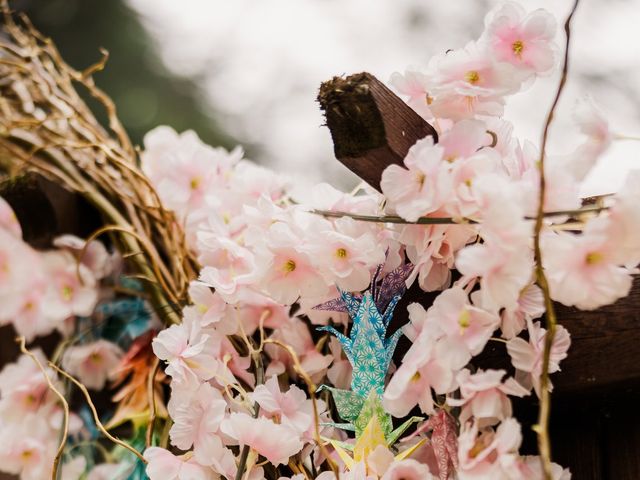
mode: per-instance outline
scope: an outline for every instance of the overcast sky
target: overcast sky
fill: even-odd
[[[369,71],[386,82],[394,71],[403,71],[407,65],[424,65],[431,56],[450,48],[457,48],[480,35],[485,13],[498,2],[489,0],[293,0],[128,0],[156,41],[159,55],[172,72],[196,79],[205,103],[221,117],[221,124],[241,141],[258,146],[261,152],[257,161],[310,182],[329,181],[347,189],[357,181],[334,159],[328,130],[320,126],[323,121],[315,100],[319,83],[335,75]],[[640,136],[640,0],[584,0],[575,20],[572,49],[572,72],[551,140],[551,152],[566,153],[574,148],[580,137],[571,121],[572,107],[579,96],[590,94],[606,114],[616,132]],[[539,143],[543,120],[558,78],[549,76],[510,100],[505,117],[514,122],[517,136]],[[610,151],[585,185],[585,194],[602,193],[615,190],[628,168],[640,168],[640,142],[618,142]],[[520,0],[526,9],[545,7],[563,21],[570,6],[570,0]]]

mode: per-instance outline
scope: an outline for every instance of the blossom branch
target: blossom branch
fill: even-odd
[[[70,412],[69,409],[69,405],[65,397],[54,385],[39,359],[31,352],[26,347],[25,337],[21,336],[16,339],[19,344],[20,351],[32,359],[44,376],[49,388],[59,399],[62,405],[64,414],[63,421],[63,426],[61,438],[56,454],[53,461],[52,472],[52,480],[56,480],[58,477],[58,471],[61,458],[68,439],[69,419]]]
[[[548,282],[544,271],[540,239],[545,215],[544,208],[546,189],[545,166],[546,148],[550,125],[553,119],[556,108],[567,80],[569,55],[571,21],[578,7],[579,0],[575,0],[572,8],[565,22],[564,27],[566,37],[562,73],[555,97],[547,116],[543,131],[539,163],[539,197],[537,215],[535,220],[534,237],[535,271],[537,282],[543,292],[546,310],[547,332],[545,336],[542,371],[540,382],[540,405],[538,421],[534,428],[538,436],[538,447],[545,479],[552,480],[551,447],[548,429],[549,423],[551,403],[549,387],[549,372],[550,356],[556,330],[557,322],[556,314],[551,296]]]
[[[476,220],[465,217],[421,217],[416,221],[409,221],[397,215],[366,215],[340,211],[325,210],[313,209],[310,213],[327,217],[336,218],[348,217],[359,221],[379,223],[408,224],[443,225],[444,224],[475,224],[480,223]],[[579,217],[585,214],[596,214],[609,209],[607,206],[588,205],[577,209],[542,212],[542,218],[561,216]],[[526,217],[527,220],[537,220],[537,217]]]

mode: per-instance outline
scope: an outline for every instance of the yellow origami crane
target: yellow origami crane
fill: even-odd
[[[353,457],[347,452],[352,446],[335,440],[329,440],[331,444],[334,448],[349,470],[351,470],[359,463],[363,461],[366,463],[367,457],[379,446],[389,447],[386,440],[384,433],[377,416],[373,415],[371,419],[353,447]],[[419,442],[395,456],[395,460],[399,461],[408,457],[427,441],[426,437],[419,441]]]

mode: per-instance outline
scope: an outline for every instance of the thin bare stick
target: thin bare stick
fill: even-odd
[[[294,368],[303,380],[307,386],[312,403],[314,415],[314,434],[315,440],[326,459],[337,480],[340,480],[340,473],[338,468],[331,458],[329,453],[325,445],[320,436],[319,425],[319,414],[316,396],[317,387],[309,375],[302,366],[298,356],[294,349],[289,345],[275,339],[268,339],[263,343],[277,345],[286,350],[291,357],[294,363]]]
[[[155,379],[160,366],[160,359],[156,356],[148,378],[147,391],[148,395],[149,409],[150,414],[146,432],[145,444],[147,448],[151,446],[153,438],[153,433],[155,425],[156,413],[155,384]]]
[[[552,480],[551,444],[548,431],[551,405],[549,386],[549,371],[550,355],[556,330],[557,321],[556,314],[550,293],[549,285],[544,270],[540,240],[544,217],[544,203],[546,191],[545,163],[546,149],[550,125],[554,117],[554,113],[567,80],[568,72],[571,21],[578,6],[580,0],[575,0],[564,26],[566,38],[565,49],[561,76],[555,97],[547,116],[543,132],[538,167],[540,172],[539,183],[539,196],[537,214],[535,221],[534,238],[535,268],[536,280],[542,290],[545,302],[547,331],[544,344],[542,372],[540,382],[540,405],[538,421],[534,428],[538,436],[538,448],[544,474],[546,480]]]
[[[261,351],[252,351],[251,355],[255,366],[256,385],[260,385],[264,383],[264,368]],[[238,467],[235,480],[242,480],[247,464],[248,456],[250,452],[250,445],[245,445],[242,450],[240,455]],[[260,407],[257,402],[254,407],[254,418],[258,418]],[[251,350],[254,349],[250,346]]]
[[[32,359],[44,376],[49,388],[60,400],[64,412],[62,433],[60,443],[53,461],[52,472],[52,480],[56,480],[58,477],[58,472],[61,459],[68,439],[69,419],[69,406],[67,401],[63,394],[55,387],[44,367],[35,354],[26,349],[26,344],[25,337],[21,336],[15,340],[19,343],[20,350],[23,354],[27,355]]]
[[[464,217],[455,218],[451,217],[421,217],[416,221],[408,221],[396,215],[364,215],[341,211],[321,210],[310,210],[310,213],[327,217],[336,218],[347,217],[359,221],[378,223],[407,224],[411,225],[416,224],[421,225],[466,224],[475,224],[479,221],[470,218]],[[568,216],[572,217],[581,216],[587,214],[596,214],[609,209],[605,206],[587,205],[579,209],[569,210],[547,211],[542,214],[544,218],[562,216]],[[525,217],[529,220],[535,220],[537,217]]]
[[[53,363],[49,362],[49,366],[54,369],[63,376],[71,381],[80,389],[83,394],[92,413],[96,426],[101,432],[101,433],[111,441],[134,454],[139,459],[146,465],[147,461],[141,453],[125,442],[119,439],[108,432],[100,420],[97,410],[86,387],[79,381]]]

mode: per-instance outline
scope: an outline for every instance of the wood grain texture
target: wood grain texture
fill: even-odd
[[[321,109],[325,112],[326,122],[332,136],[336,158],[348,168],[370,185],[379,190],[382,171],[390,164],[401,164],[411,146],[419,139],[430,136],[437,142],[437,131],[423,119],[373,75],[364,72],[346,77],[335,77],[321,85],[318,99]]]

